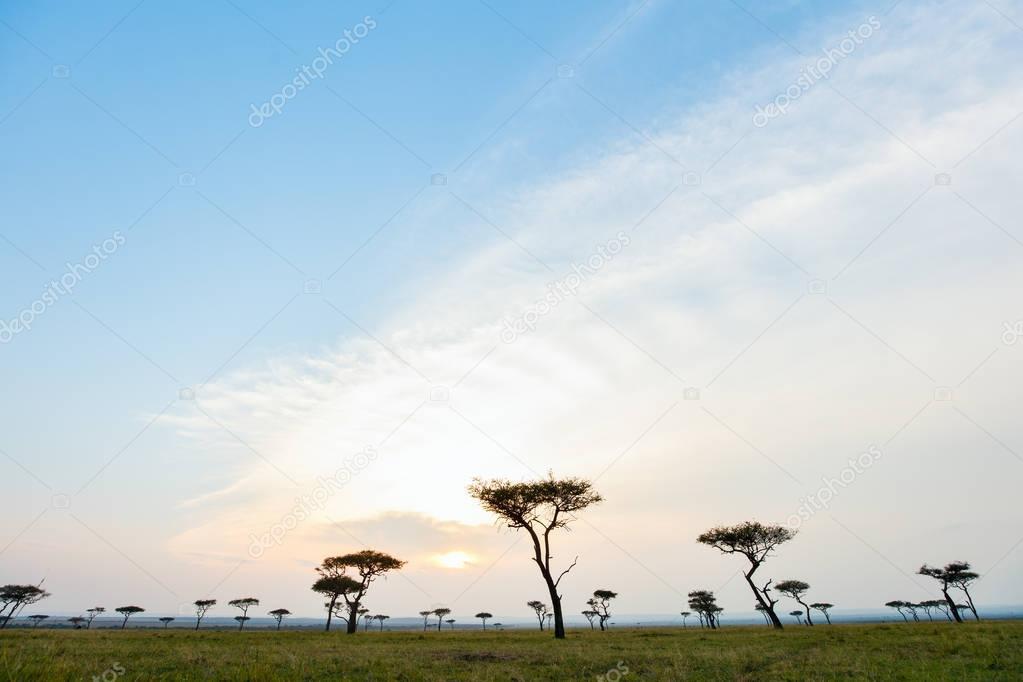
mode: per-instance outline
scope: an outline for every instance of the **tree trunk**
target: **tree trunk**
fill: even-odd
[[[774,610],[773,605],[770,600],[766,600],[752,580],[752,576],[758,566],[754,566],[749,572],[743,575],[758,601],[764,608],[767,615],[773,627],[777,629],[783,629],[783,625]]]
[[[128,619],[128,616],[125,616],[123,622],[122,620],[122,625],[120,629],[124,630]]]
[[[946,585],[942,585],[942,589],[943,595],[951,613],[954,617],[956,623],[962,623],[962,619],[954,602],[948,593],[948,589]]]
[[[357,632],[358,622],[358,615],[357,611],[358,607],[358,602],[356,602],[349,606],[349,614],[347,620],[346,634],[353,634]]]
[[[974,605],[972,598],[967,589],[964,587],[960,589],[962,589],[965,594],[967,598],[967,602],[977,622],[981,621],[980,620],[978,613]]]
[[[443,616],[439,615],[438,616],[438,624],[437,628],[438,632],[441,632],[442,628],[443,620]]]
[[[824,614],[828,625],[831,625],[830,617],[826,610],[825,612],[824,610]]]
[[[810,607],[801,600],[796,600],[800,605],[804,607],[805,612],[805,616],[808,626],[813,626],[813,625],[810,613]]]
[[[325,631],[329,631],[331,626],[332,618],[337,599],[337,596],[333,596],[330,601],[328,607],[328,615],[326,623]]]

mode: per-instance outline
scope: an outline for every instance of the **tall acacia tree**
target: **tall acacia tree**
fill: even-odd
[[[980,621],[979,615],[969,592],[969,586],[980,577],[978,573],[971,571],[971,565],[967,562],[956,561],[946,565],[943,570],[949,577],[949,583],[958,588],[964,592],[970,610],[978,622]]]
[[[810,608],[815,609],[821,612],[825,617],[828,624],[831,625],[829,610],[835,606],[829,603],[823,602],[817,602],[810,604]]]
[[[697,613],[700,618],[702,627],[706,622],[706,627],[713,629],[717,629],[717,623],[716,614],[722,610],[716,605],[716,598],[713,592],[705,590],[697,590],[688,593],[688,603],[690,608]]]
[[[808,583],[798,580],[786,580],[775,584],[775,590],[792,598],[804,608],[807,626],[813,626],[810,610],[810,606],[804,602],[803,598],[810,587]]]
[[[432,614],[438,616],[438,623],[437,628],[439,633],[441,631],[443,622],[445,617],[451,613],[451,608],[441,607],[433,610]]]
[[[749,570],[744,573],[744,577],[759,603],[764,607],[773,627],[780,629],[784,628],[781,621],[775,612],[774,605],[778,602],[770,596],[770,585],[772,581],[768,580],[763,587],[758,587],[753,580],[754,574],[777,547],[795,537],[796,531],[780,525],[764,524],[754,521],[748,521],[737,525],[716,527],[698,536],[697,542],[713,547],[726,554],[739,554],[746,557],[750,564]]]
[[[965,565],[968,570],[970,564],[963,562],[954,562],[947,565],[943,568],[932,567],[926,564],[922,565],[918,572],[918,574],[930,577],[938,581],[944,598],[949,609],[957,623],[961,623],[962,619],[956,604],[948,592],[950,586],[953,586],[954,574],[948,569],[958,570],[960,566]]]
[[[259,599],[251,597],[245,597],[229,601],[230,606],[237,608],[241,611],[241,616],[235,618],[239,623],[239,630],[243,629],[244,625],[249,619],[247,612],[251,607],[260,605]]]
[[[599,589],[593,592],[593,597],[588,603],[598,612],[600,629],[603,631],[607,629],[606,624],[609,620],[611,616],[609,610],[610,602],[618,596],[616,592],[604,589]]]
[[[532,600],[527,602],[527,606],[531,608],[534,611],[539,623],[539,628],[542,632],[544,629],[544,617],[547,611],[547,607],[544,602],[537,600]]]
[[[124,617],[120,629],[125,629],[128,619],[135,614],[144,612],[145,609],[138,606],[130,605],[116,608],[115,611]]]
[[[592,630],[594,630],[594,619],[600,615],[596,611],[591,609],[587,609],[582,611],[581,613],[587,620]]]
[[[195,601],[194,604],[196,615],[196,621],[195,630],[198,631],[202,620],[211,608],[216,605],[217,600],[213,599],[201,599]]]
[[[486,631],[486,621],[494,616],[492,614],[486,611],[477,613],[474,617],[480,619],[482,623],[483,630]]]
[[[501,479],[486,481],[476,479],[468,489],[471,496],[477,499],[485,509],[499,516],[509,528],[526,530],[532,541],[534,553],[533,560],[536,564],[548,589],[554,616],[554,635],[558,640],[566,637],[561,599],[558,589],[561,581],[576,564],[578,557],[555,577],[551,564],[552,558],[550,536],[554,530],[567,527],[574,514],[602,501],[602,497],[595,491],[591,482],[580,478],[555,479],[550,471],[545,479],[516,483]]]
[[[331,593],[331,612],[336,604],[338,597],[342,598],[347,609],[347,634],[354,634],[357,630],[359,609],[362,601],[371,584],[379,577],[390,571],[402,568],[406,562],[385,553],[373,550],[363,550],[358,552],[326,558],[316,570],[321,579],[347,578],[357,583],[358,588],[339,592]],[[330,618],[328,615],[328,629]]]
[[[321,575],[312,586],[312,590],[327,597],[328,601],[324,604],[327,610],[327,619],[324,631],[329,631],[331,626],[333,616],[337,615],[345,620],[345,614],[338,613],[338,609],[343,605],[338,603],[342,596],[352,594],[359,590],[361,584],[354,579],[345,575],[333,576],[327,576]],[[359,615],[356,610],[355,616]]]

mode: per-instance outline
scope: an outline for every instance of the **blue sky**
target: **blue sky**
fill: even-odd
[[[903,499],[914,471],[939,490],[959,449],[985,457],[987,477],[954,481],[976,496],[1017,480],[1022,433],[1005,408],[1020,370],[1018,348],[999,342],[1003,326],[1023,317],[1010,291],[1019,283],[1019,200],[1009,185],[1021,141],[1012,86],[1019,54],[1018,2],[971,8],[961,3],[680,2],[452,3],[167,3],[135,1],[95,6],[6,2],[0,9],[0,202],[0,318],[10,321],[41,296],[46,285],[117,232],[125,243],[0,349],[4,386],[0,468],[17,502],[0,535],[0,566],[8,582],[62,574],[71,555],[120,555],[116,578],[62,576],[53,607],[71,610],[98,579],[112,601],[120,582],[166,611],[231,575],[231,589],[256,591],[272,576],[295,583],[278,589],[304,615],[317,607],[305,584],[311,562],[359,537],[413,554],[417,579],[439,604],[461,579],[451,569],[478,573],[503,553],[506,540],[462,498],[467,474],[520,476],[547,469],[594,476],[642,434],[639,461],[612,482],[604,529],[651,516],[688,519],[678,559],[691,573],[663,580],[679,589],[727,581],[729,563],[693,548],[688,528],[750,515],[784,520],[819,480],[914,418],[892,470],[843,491],[846,517],[863,521],[856,556],[894,556],[904,545],[872,498]],[[245,544],[346,455],[381,441],[399,424],[393,458],[376,464],[292,546],[263,564],[245,559]],[[952,510],[936,519],[919,512],[934,498],[916,489],[903,528],[947,532],[950,546],[878,562],[876,580],[908,581],[891,568],[975,556],[995,566],[1023,527],[997,493],[985,501],[975,521],[996,525],[988,544]],[[585,307],[561,305],[529,337],[504,348],[497,330],[623,228],[635,245],[584,285]],[[785,114],[760,129],[750,117],[870,16],[882,26]],[[262,126],[250,126],[249,114],[367,16],[376,26]],[[773,461],[757,474],[801,482],[783,501],[759,489],[732,449],[744,441]],[[954,405],[955,434],[933,395],[965,377],[986,387]],[[436,384],[452,392],[453,425],[416,407]],[[706,476],[700,514],[658,485],[694,486],[691,476]],[[677,597],[651,583],[626,611],[653,612]],[[658,436],[686,387],[701,389],[701,405]],[[620,535],[607,531],[580,540],[594,551],[618,551]],[[527,469],[480,454],[495,447],[526,459]],[[442,499],[435,506],[409,489],[415,476]],[[815,305],[808,281],[826,282],[830,304]],[[641,557],[640,575],[674,571]],[[857,601],[860,587],[845,583],[834,592]],[[630,555],[656,554],[652,536]],[[435,557],[464,553],[468,568]],[[330,535],[337,522],[359,533]],[[925,32],[948,39],[940,52]],[[987,602],[1020,601],[1017,591]]]

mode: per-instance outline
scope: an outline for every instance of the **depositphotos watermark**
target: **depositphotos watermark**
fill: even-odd
[[[347,460],[328,478],[321,476],[317,477],[317,484],[309,493],[295,499],[295,506],[275,523],[263,535],[250,534],[250,544],[247,552],[251,558],[257,559],[263,555],[268,548],[282,544],[284,537],[315,512],[323,509],[330,498],[345,487],[355,475],[367,468],[379,456],[376,447],[368,446]]]
[[[126,237],[119,231],[115,231],[111,236],[99,244],[92,247],[92,252],[82,258],[80,263],[67,262],[65,266],[66,270],[58,279],[51,280],[40,297],[21,310],[16,317],[9,320],[0,319],[0,344],[10,343],[16,335],[30,330],[38,317],[42,315],[62,297],[72,294],[75,288],[87,275],[94,271],[126,242]]]
[[[322,78],[329,67],[346,55],[361,39],[366,37],[372,29],[376,28],[377,23],[372,16],[366,15],[362,21],[350,29],[345,29],[342,37],[338,39],[332,47],[318,49],[319,56],[313,59],[310,65],[305,65],[295,70],[298,74],[265,102],[258,106],[252,103],[248,123],[253,128],[261,127],[265,120],[281,113],[286,103],[295,97],[315,80]]]
[[[822,477],[822,486],[814,493],[800,500],[800,506],[795,513],[788,517],[786,524],[789,528],[795,530],[817,513],[828,508],[832,500],[838,495],[839,491],[849,486],[859,476],[881,459],[883,452],[876,446],[872,445],[864,452],[855,458],[848,459],[848,465],[842,469],[837,478]]]
[[[828,78],[832,69],[841,61],[849,56],[881,27],[881,21],[872,15],[856,29],[851,31],[834,47],[822,50],[823,55],[812,64],[803,68],[794,82],[765,106],[756,105],[752,120],[754,125],[759,128],[766,126],[770,120],[785,114],[793,102],[798,99],[820,81]]]
[[[500,336],[502,341],[509,344],[527,332],[535,330],[538,320],[549,313],[568,297],[576,295],[578,289],[586,279],[596,273],[632,242],[631,238],[621,230],[616,236],[605,243],[597,245],[595,252],[586,259],[583,264],[573,264],[571,273],[559,280],[548,284],[548,291],[546,295],[527,308],[522,314],[512,319],[505,318]]]
[[[598,675],[596,679],[599,682],[617,682],[629,674],[629,667],[622,661],[618,661],[615,666],[602,675]]]

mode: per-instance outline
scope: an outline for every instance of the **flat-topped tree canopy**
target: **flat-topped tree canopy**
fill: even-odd
[[[762,563],[777,546],[794,538],[798,531],[780,525],[772,524],[763,524],[757,521],[747,521],[736,525],[715,527],[698,536],[698,542],[715,548],[726,554],[741,554],[756,566]]]

